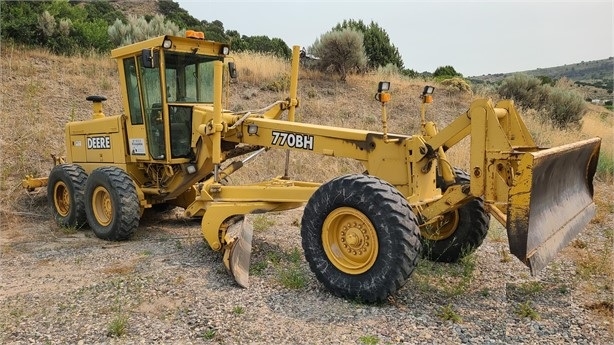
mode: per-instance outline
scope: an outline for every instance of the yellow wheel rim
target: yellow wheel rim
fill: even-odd
[[[443,240],[451,236],[456,230],[458,226],[460,217],[458,210],[457,210],[444,214],[442,219],[432,224],[424,226],[422,229],[421,235],[426,239],[436,241]]]
[[[111,222],[113,218],[113,209],[111,197],[108,191],[103,186],[99,186],[94,189],[92,196],[92,205],[93,213],[96,219],[100,225],[104,226],[108,226]]]
[[[342,207],[336,209],[329,214],[325,220],[323,225],[322,234],[323,248],[328,258],[335,267],[344,273],[356,275],[368,271],[373,265],[376,260],[378,253],[378,240],[376,231],[373,225],[367,217],[361,212],[353,208],[347,207]]]
[[[68,217],[70,210],[71,202],[69,190],[66,184],[62,181],[58,181],[54,187],[54,192],[53,196],[55,208],[58,213],[61,217]]]

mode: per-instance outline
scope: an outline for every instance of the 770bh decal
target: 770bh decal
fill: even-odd
[[[310,135],[306,135],[293,133],[284,132],[272,131],[273,138],[271,144],[279,146],[287,146],[291,148],[303,149],[308,150],[313,150],[314,141],[314,137]]]

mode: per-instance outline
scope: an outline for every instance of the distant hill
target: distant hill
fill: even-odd
[[[591,61],[583,61],[579,63],[572,64],[568,64],[560,66],[508,73],[501,73],[469,77],[470,80],[478,83],[483,82],[488,82],[495,83],[500,81],[513,74],[522,73],[537,77],[547,77],[556,80],[560,79],[564,77],[576,82],[586,82],[598,84],[597,82],[602,81],[602,87],[612,89],[612,80],[614,77],[614,56],[606,59]]]
[[[583,61],[579,63],[562,65],[554,67],[508,73],[501,73],[470,77],[468,78],[473,84],[490,83],[498,83],[507,77],[519,73],[524,73],[542,79],[542,82],[554,83],[558,80],[565,78],[571,81],[580,93],[587,99],[604,101],[613,99],[614,69],[614,56],[607,59],[588,61]]]

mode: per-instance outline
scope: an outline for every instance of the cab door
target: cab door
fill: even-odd
[[[158,63],[153,67],[143,67],[141,55],[123,59],[124,79],[127,96],[129,124],[127,129],[130,155],[133,161],[166,160],[165,132],[160,73],[160,69]]]

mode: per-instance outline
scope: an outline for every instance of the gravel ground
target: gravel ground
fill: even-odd
[[[255,228],[252,258],[252,273],[248,290],[238,287],[224,269],[220,254],[209,249],[200,236],[200,223],[183,217],[176,211],[144,218],[132,241],[115,243],[98,240],[89,229],[73,232],[59,230],[44,209],[45,196],[20,201],[32,212],[2,214],[2,238],[0,294],[0,342],[4,344],[240,344],[427,344],[603,344],[614,343],[612,308],[612,283],[605,278],[582,275],[577,265],[580,250],[605,248],[611,241],[611,214],[605,224],[592,225],[581,234],[575,245],[564,250],[554,262],[537,277],[530,277],[528,269],[516,259],[506,255],[507,245],[504,229],[494,223],[484,244],[466,263],[451,265],[422,262],[405,286],[386,303],[371,305],[334,297],[315,279],[302,255],[298,222],[301,217],[301,209],[264,216],[250,216]],[[289,272],[299,282],[295,288],[283,279]],[[595,252],[588,257],[598,261],[601,255]]]

